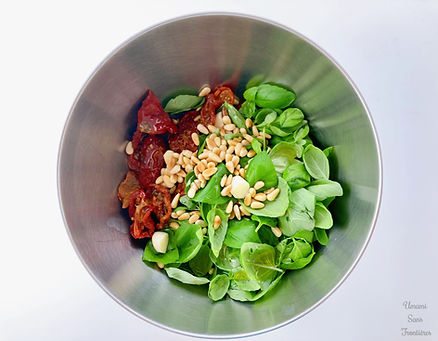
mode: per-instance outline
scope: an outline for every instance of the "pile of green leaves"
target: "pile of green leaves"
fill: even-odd
[[[309,126],[301,110],[291,106],[296,97],[294,92],[285,86],[272,83],[265,83],[249,87],[243,94],[245,101],[238,110],[230,104],[225,105],[231,119],[236,126],[245,128],[245,118],[251,118],[259,131],[264,131],[272,136],[271,140],[254,138],[250,147],[258,153],[252,159],[241,158],[241,167],[248,165],[245,178],[251,185],[260,180],[266,184],[262,190],[274,187],[280,188],[280,194],[272,201],[266,201],[263,209],[253,209],[241,203],[252,215],[248,218],[230,220],[225,208],[230,198],[221,196],[220,179],[228,172],[224,164],[219,164],[217,171],[204,188],[198,191],[192,200],[185,196],[180,199],[181,206],[175,210],[199,210],[208,227],[205,236],[199,226],[183,221],[177,230],[165,229],[169,236],[167,252],[163,254],[157,253],[149,240],[142,259],[146,262],[162,262],[168,276],[187,284],[198,285],[208,284],[208,296],[215,301],[222,299],[227,295],[232,299],[240,301],[256,301],[277,285],[286,270],[299,270],[311,263],[317,244],[326,245],[328,241],[327,230],[333,226],[333,219],[328,207],[335,197],[343,194],[340,184],[330,179],[329,155],[333,152],[333,146],[322,150],[314,145],[309,136]],[[192,172],[186,176],[186,189],[195,178]],[[215,215],[222,220],[217,230],[213,228]],[[282,236],[276,237],[272,231],[275,226],[282,230]]]

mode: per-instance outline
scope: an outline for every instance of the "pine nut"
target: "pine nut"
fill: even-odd
[[[175,192],[176,188],[176,186],[172,186],[174,187],[170,188],[169,192],[171,195]]]
[[[234,155],[232,159],[232,162],[235,168],[239,163],[239,157],[235,155]]]
[[[233,173],[235,176],[239,176],[240,174],[238,169],[235,169]]]
[[[185,220],[189,219],[190,216],[188,212],[186,212],[182,214],[178,217],[178,220]]]
[[[193,224],[199,219],[199,215],[195,213],[196,214],[191,215],[188,222],[191,224]]]
[[[223,150],[221,150],[219,154],[219,156],[222,162],[225,158],[226,152]]]
[[[216,166],[217,165],[213,162],[211,161],[207,163],[207,168],[212,168]]]
[[[219,148],[215,146],[212,151],[212,152],[218,156],[220,155],[220,149]]]
[[[275,187],[272,187],[264,191],[265,194],[268,194],[274,191],[275,189]]]
[[[195,224],[202,227],[206,227],[207,226],[204,220],[200,219],[199,219],[195,221]]]
[[[248,117],[245,121],[245,124],[248,129],[252,126],[252,120],[249,118]]]
[[[226,161],[226,167],[229,172],[232,173],[234,172],[234,165],[232,161],[228,161],[227,163]]]
[[[200,173],[197,177],[198,179],[197,180],[199,181],[199,185],[201,181],[205,181],[206,180],[202,173]]]
[[[262,203],[258,201],[252,201],[251,206],[251,208],[256,209],[260,209],[264,207],[265,205]]]
[[[252,142],[253,138],[253,137],[248,134],[244,134],[243,136],[250,144]]]
[[[249,193],[250,193],[252,198],[255,196],[256,192],[257,191],[253,188],[251,188],[249,189]]]
[[[200,187],[203,188],[205,187],[207,182],[205,181],[207,180],[201,180],[201,182]]]
[[[252,198],[250,193],[249,193],[245,196],[244,200],[244,204],[247,206],[250,206],[251,204]]]
[[[129,141],[126,146],[125,149],[126,154],[128,155],[132,155],[134,152],[133,145],[132,147],[132,143],[133,142]]]
[[[246,133],[246,129],[244,128],[240,128],[240,130],[239,130],[241,134],[245,134]]]
[[[168,175],[164,175],[163,178],[164,185],[169,188],[170,188],[174,185],[173,184],[171,181],[169,176]]]
[[[195,132],[194,131],[191,135],[192,140],[196,146],[199,146],[200,141],[199,140],[199,135]]]
[[[225,173],[221,179],[220,186],[223,187],[224,187],[227,179],[227,175]]]
[[[224,125],[224,129],[227,131],[232,131],[237,127],[233,124],[232,123]]]
[[[282,236],[282,232],[280,228],[276,227],[271,227],[271,230],[276,237],[278,238]]]
[[[213,125],[209,125],[207,126],[208,130],[212,133],[215,133],[217,128]]]
[[[182,176],[178,176],[177,182],[180,183],[182,183],[184,181],[184,177]]]
[[[208,138],[206,141],[207,148],[211,150],[216,146],[213,140],[214,139]]]
[[[240,170],[239,168],[239,173],[242,178],[246,177],[245,176],[245,172],[246,173],[245,169],[241,168]]]
[[[171,208],[175,208],[179,205],[178,204],[180,197],[180,193],[179,193],[177,194],[176,194],[171,203]]]
[[[242,148],[239,154],[240,157],[244,157],[248,154],[248,150],[246,148]]]
[[[233,178],[232,174],[229,174],[227,178],[227,180],[225,184],[225,186],[228,186],[232,184],[232,180]]]
[[[234,205],[233,210],[235,215],[238,220],[241,220],[241,213],[238,205],[236,205],[238,204]]]
[[[156,184],[160,184],[163,183],[163,176],[159,176],[155,181]]]
[[[241,142],[244,147],[248,146],[252,143],[248,142],[248,140],[244,140]]]
[[[239,132],[239,128],[236,127],[232,132],[234,133],[232,134],[238,134]]]
[[[222,161],[219,156],[211,152],[208,155],[208,156],[207,160],[209,161],[213,161],[217,163],[220,163]]]
[[[196,122],[200,120],[201,118],[201,116],[199,115],[194,118],[194,122]]]
[[[179,165],[175,165],[172,169],[171,167],[170,173],[171,175],[175,175],[176,174],[181,170],[181,166]]]
[[[225,161],[227,162],[231,162],[232,160],[233,155],[228,153],[226,153],[225,156]]]
[[[252,128],[252,132],[254,136],[256,136],[260,133],[259,132],[256,126],[254,125]]]
[[[199,163],[195,168],[195,169],[199,170],[197,171],[202,173],[206,168],[204,164],[202,163]]]
[[[172,122],[176,125],[178,125],[179,121],[178,119],[172,119]]]
[[[271,201],[275,200],[275,199],[278,195],[280,191],[279,187],[278,189],[277,187],[276,189],[272,191],[272,192],[267,195],[267,200]]]
[[[228,215],[229,214],[232,212],[233,208],[233,202],[231,199],[226,207],[225,211]]]
[[[209,134],[209,132],[207,128],[202,124],[198,124],[197,127],[198,131],[199,131],[204,134]]]
[[[229,220],[231,220],[235,218],[235,214],[233,209],[229,216]]]
[[[235,154],[238,155],[239,155],[242,148],[243,147],[241,143],[238,143],[235,147]]]
[[[178,176],[185,177],[186,176],[186,172],[182,169],[177,173]]]
[[[176,222],[170,222],[169,226],[174,229],[177,229],[180,225]]]
[[[231,194],[231,185],[227,185],[229,186],[224,187],[221,192],[221,196],[230,196]]]
[[[214,218],[214,223],[213,227],[216,231],[218,229],[221,223],[221,219],[217,214]]]
[[[183,154],[185,157],[189,158],[191,157],[193,153],[189,150],[183,150],[181,154]]]
[[[189,198],[193,198],[195,196],[196,192],[196,191],[195,187],[191,187],[188,192],[187,195]]]
[[[202,88],[201,89],[198,94],[199,97],[204,97],[208,95],[211,91],[210,87],[209,86],[205,86]]]
[[[251,213],[246,210],[243,206],[240,206],[240,210],[243,215],[247,216],[251,216]]]
[[[235,150],[235,146],[230,146],[226,151],[227,154],[233,154]]]
[[[165,265],[164,264],[160,262],[156,262],[157,266],[161,269],[163,269]]]
[[[170,150],[166,151],[168,152],[172,152],[173,154],[173,158],[178,159],[179,157],[179,153],[173,152]]]
[[[214,139],[214,141],[218,148],[219,147],[221,146],[221,141],[220,137],[216,136]]]
[[[255,186],[253,186],[255,190],[259,190],[260,189],[265,185],[263,181],[258,181],[253,185]]]
[[[227,142],[229,146],[231,146],[235,147],[237,144],[237,142],[233,140],[228,140]]]
[[[177,182],[178,176],[176,174],[172,174],[170,177],[170,181],[174,184]]]
[[[247,157],[251,158],[255,156],[256,154],[255,150],[252,149],[248,152]]]
[[[203,171],[202,175],[203,175],[205,179],[209,178],[214,174],[216,173],[217,169],[216,167],[212,168],[208,168],[204,171]]]
[[[173,151],[169,150],[167,150],[163,155],[164,160],[166,164],[170,164],[169,163],[172,158],[175,158],[174,153]],[[176,158],[177,158],[180,156],[178,155]]]
[[[254,199],[262,202],[266,200],[267,198],[266,194],[262,193],[257,193],[254,197]]]
[[[171,214],[171,218],[175,218],[174,219],[178,218],[177,212],[172,212]]]
[[[223,116],[223,121],[224,125],[227,125],[232,123],[229,116]]]

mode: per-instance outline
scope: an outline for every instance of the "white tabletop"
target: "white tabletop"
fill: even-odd
[[[432,336],[422,336],[427,340],[438,340],[437,254],[433,247],[438,239],[436,212],[438,156],[436,143],[438,120],[438,2],[433,0],[361,1],[263,1],[259,0],[245,1],[78,1],[53,1],[4,2],[0,11],[0,103],[2,159],[2,236],[0,242],[0,340],[190,340],[185,336],[171,333],[149,324],[130,314],[103,292],[84,269],[73,249],[64,228],[57,199],[56,178],[57,150],[64,122],[75,97],[85,80],[101,60],[120,43],[144,28],[173,17],[200,11],[233,11],[265,17],[291,27],[314,41],[331,54],[346,70],[360,89],[372,113],[381,141],[384,166],[384,186],[383,203],[375,232],[362,260],[340,289],[318,308],[294,323],[269,333],[248,338],[252,340],[401,340],[423,338],[412,336],[402,336],[403,330],[431,332]],[[405,309],[404,301],[414,304],[426,304],[426,309]],[[411,314],[424,322],[409,322]]]

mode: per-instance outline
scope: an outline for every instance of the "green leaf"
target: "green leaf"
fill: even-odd
[[[208,135],[204,134],[199,134],[199,145],[197,155],[199,157],[205,148],[206,140]]]
[[[258,230],[258,234],[262,244],[268,244],[272,246],[276,246],[279,242],[279,240],[273,233],[270,226],[264,225]]]
[[[197,285],[201,285],[206,284],[210,282],[209,279],[202,277],[198,277],[194,276],[188,272],[185,271],[174,267],[168,267],[170,268],[165,268],[165,270],[168,276],[181,282],[187,284]]]
[[[322,245],[327,245],[329,239],[325,229],[315,228],[314,233],[315,231],[315,237],[318,242]]]
[[[303,268],[309,264],[313,258],[313,257],[315,254],[315,252],[313,250],[307,257],[299,259],[293,262],[285,262],[281,264],[281,268],[283,269],[292,270],[297,270]]]
[[[276,119],[277,115],[276,111],[270,108],[264,108],[266,109],[262,109],[258,110],[254,120],[254,124],[258,126],[263,127],[262,123],[266,123],[264,125],[268,124],[272,122]]]
[[[220,182],[224,174],[227,174],[228,172],[224,164],[220,162],[217,166],[217,170],[215,174],[209,180],[204,188],[199,190],[196,194],[192,200],[196,202],[201,202],[211,204],[221,204],[228,203],[229,199],[228,197],[224,197],[220,195],[221,189]]]
[[[253,157],[249,164],[248,168],[245,174],[245,180],[249,183],[251,187],[258,181],[262,180],[265,184],[261,190],[267,189],[273,187],[277,185],[278,181],[273,162],[266,152],[262,152]]]
[[[269,84],[262,84],[257,87],[255,98],[255,102],[259,107],[264,108],[284,108],[288,106],[295,100],[296,96],[293,92],[278,86],[273,85]],[[250,90],[254,88],[248,89]]]
[[[265,78],[265,76],[260,74],[253,76],[247,83],[245,88],[248,89],[254,87],[256,87],[262,83]]]
[[[307,188],[311,193],[313,193],[318,201],[322,201],[330,197],[341,196],[343,195],[343,191],[341,185],[335,181],[327,180],[316,180],[311,183]]]
[[[297,142],[298,142],[306,138],[308,134],[310,129],[308,124],[305,124],[304,126],[298,129],[294,132],[294,141]]]
[[[169,241],[166,253],[158,253],[154,248],[150,239],[147,243],[142,257],[143,261],[152,262],[160,262],[164,264],[176,263],[179,258],[179,251],[176,245],[173,230],[163,230],[169,234]]]
[[[218,208],[213,208],[207,215],[208,233],[212,251],[215,256],[218,256],[223,244],[227,230],[228,226],[228,217],[225,212]],[[214,230],[214,219],[216,215],[221,218],[221,222],[218,228]]]
[[[276,227],[278,222],[276,218],[275,218],[260,216],[253,214],[251,215],[251,219],[258,222],[258,224],[255,230],[256,231],[258,231],[262,225],[266,225],[270,227]]]
[[[241,220],[232,219],[228,223],[228,227],[224,242],[224,244],[230,247],[235,248],[240,248],[244,242],[261,242],[255,229],[257,224],[255,221],[245,218]]]
[[[208,291],[208,295],[213,301],[217,301],[223,298],[226,294],[228,290],[230,283],[230,281],[227,275],[223,274],[214,277],[212,281],[210,282]]]
[[[329,175],[329,164],[328,160],[323,151],[316,147],[312,145],[308,145],[303,153],[303,159],[306,169],[311,176],[316,179],[328,179]]]
[[[256,138],[253,138],[251,142],[251,146],[254,151],[258,154],[262,152],[261,145],[260,141]]]
[[[333,152],[334,150],[334,148],[335,147],[331,146],[326,148],[323,150],[323,152],[328,159]]]
[[[179,201],[182,205],[186,206],[187,209],[192,210],[196,210],[197,208],[197,204],[186,195],[183,195],[179,200]]]
[[[245,101],[241,106],[239,110],[239,111],[243,116],[247,118],[251,118],[255,115],[256,111],[256,107],[254,102],[250,101]]]
[[[195,109],[202,105],[206,98],[192,95],[179,95],[169,101],[164,108],[165,112],[173,114],[190,110]]]
[[[292,237],[296,239],[303,239],[310,243],[312,243],[314,240],[314,231],[303,230],[299,230],[301,231],[296,232]]]
[[[262,290],[256,293],[239,289],[232,289],[228,290],[228,294],[233,300],[242,301],[255,301],[261,298],[270,291],[278,284],[282,277],[281,273],[276,279],[269,284],[269,286]]]
[[[248,88],[243,94],[243,98],[244,97],[246,101],[255,102],[256,92],[257,94],[258,87],[250,87],[252,88]]]
[[[284,138],[290,135],[291,133],[285,129],[284,129],[273,124],[268,126],[268,133],[271,133],[269,134],[277,136],[283,138]]]
[[[299,259],[307,257],[312,251],[312,246],[307,241],[300,239],[296,239],[293,243],[293,247],[291,252],[289,256],[294,261],[298,260]]]
[[[210,251],[210,249],[207,245],[203,245],[200,249],[199,251],[194,258],[189,261],[189,265],[191,269],[196,276],[205,276],[211,268],[212,266],[212,262],[209,255]]]
[[[248,242],[250,243],[244,243],[241,248],[241,252],[240,256],[242,265],[249,278],[256,281],[270,281],[274,279],[278,272],[282,271],[276,267],[275,262],[275,250],[272,246],[265,244],[254,243]]]
[[[301,147],[295,143],[287,142],[280,142],[272,148],[273,149],[269,152],[269,156],[271,159],[273,164],[276,171],[279,175],[283,174],[286,168],[295,163],[297,163],[296,159],[297,155],[301,154]]]
[[[254,209],[250,207],[245,205],[241,201],[241,205],[250,213],[254,215],[268,217],[280,217],[284,215],[289,205],[289,194],[290,190],[285,180],[279,177],[278,182],[278,187],[280,190],[280,192],[276,198],[272,201],[264,201],[265,206],[260,209]]]
[[[296,126],[303,121],[304,117],[304,115],[300,109],[296,108],[289,108],[285,110],[284,110],[278,118],[276,122],[280,128],[292,128]]]
[[[195,257],[202,245],[203,237],[202,230],[199,225],[191,224],[185,221],[181,221],[179,228],[175,232],[175,242],[178,249],[179,253],[178,263],[184,263],[190,260]]]
[[[235,272],[241,269],[240,260],[240,250],[231,248],[224,245],[217,256],[214,255],[213,252],[210,253],[210,257],[213,263],[220,269],[227,271]]]
[[[333,225],[333,221],[332,216],[330,212],[323,204],[318,202],[315,207],[315,212],[314,216],[315,220],[315,227],[318,227],[324,229],[330,229]]]
[[[302,188],[306,186],[310,183],[311,179],[310,175],[306,170],[303,164],[298,162],[288,166],[283,173],[283,177],[287,182],[292,191]]]
[[[224,105],[232,122],[237,126],[235,127],[247,129],[246,128],[246,125],[245,120],[239,111],[232,105],[227,102],[225,102]]]

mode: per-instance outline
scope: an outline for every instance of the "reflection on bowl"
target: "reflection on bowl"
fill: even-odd
[[[363,252],[373,230],[380,202],[381,182],[381,163],[377,138],[369,113],[357,90],[339,66],[313,43],[290,29],[260,19],[234,14],[205,14],[181,18],[158,25],[139,34],[114,51],[98,68],[83,87],[74,104],[65,127],[59,153],[58,176],[60,202],[68,232],[80,258],[92,276],[116,301],[138,316],[156,325],[181,333],[198,336],[221,337],[250,335],[286,324],[306,314],[331,294],[351,271]],[[257,74],[265,75],[266,79],[290,85],[297,95],[296,106],[302,108],[310,122],[313,136],[323,145],[334,145],[336,152],[331,176],[343,185],[345,194],[333,206],[335,225],[331,231],[329,245],[321,250],[311,266],[288,274],[281,284],[257,303],[240,303],[229,299],[214,303],[206,295],[206,289],[177,283],[158,270],[144,265],[141,260],[143,245],[135,243],[129,236],[129,221],[124,217],[116,196],[117,187],[126,172],[126,157],[121,149],[136,121],[135,109],[146,89],[151,88],[161,99],[172,89],[185,86],[197,88],[206,83],[214,85],[227,82],[241,93],[247,80]]]

